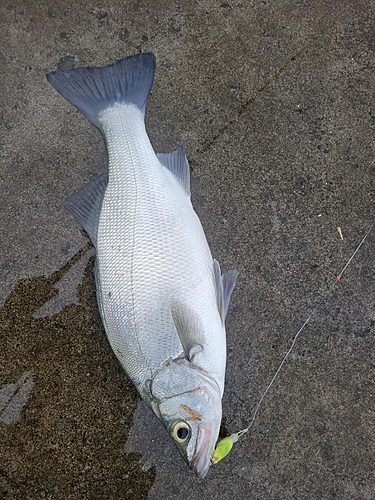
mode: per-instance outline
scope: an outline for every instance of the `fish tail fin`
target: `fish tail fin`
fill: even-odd
[[[57,71],[47,74],[47,79],[56,90],[96,125],[100,128],[98,116],[101,111],[116,104],[132,104],[138,107],[144,115],[146,107],[148,96],[152,86],[155,69],[155,56],[151,53],[143,53],[122,59],[113,64],[103,67],[74,68],[67,71]]]

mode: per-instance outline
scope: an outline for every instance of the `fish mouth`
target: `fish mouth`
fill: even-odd
[[[211,430],[205,427],[201,426],[199,428],[197,440],[196,445],[196,450],[194,455],[189,464],[190,467],[200,479],[205,478],[211,463],[211,457],[213,449],[213,445],[211,445],[212,439],[212,434]]]

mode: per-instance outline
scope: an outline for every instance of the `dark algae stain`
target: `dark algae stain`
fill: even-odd
[[[49,277],[41,277],[20,280],[7,299],[0,313],[0,389],[18,380],[26,372],[33,375],[33,387],[19,419],[7,425],[0,421],[0,499],[27,499],[42,498],[61,499],[146,498],[155,478],[155,468],[143,472],[139,463],[141,456],[135,453],[126,455],[124,448],[132,422],[138,399],[136,391],[115,358],[106,338],[97,307],[93,274],[93,259],[89,261],[77,293],[80,303],[70,305],[54,316],[35,319],[32,315],[58,292],[53,286],[92,245],[88,244],[64,266]]]

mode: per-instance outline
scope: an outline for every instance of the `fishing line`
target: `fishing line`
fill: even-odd
[[[370,232],[373,226],[372,225],[366,234],[352,255],[345,266],[344,267],[341,272],[341,273],[337,276],[341,278],[341,276],[348,266],[356,254],[359,249],[362,245]]]
[[[226,437],[219,441],[214,451],[212,458],[212,463],[215,464],[224,458],[231,450],[234,443],[238,441],[239,438],[250,430],[254,422],[260,406],[269,390],[276,379],[283,365],[293,349],[298,337],[310,320],[312,316],[320,306],[320,303],[310,315],[296,334],[289,349],[285,355],[273,377],[260,399],[256,407],[251,421],[248,427],[244,428],[238,432]],[[353,253],[340,273],[336,275],[336,279],[340,282],[342,275],[345,271],[356,254],[366,239],[373,226],[372,224],[371,226]]]

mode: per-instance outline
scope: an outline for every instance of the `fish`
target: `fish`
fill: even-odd
[[[154,78],[156,59],[153,53],[141,53],[127,57],[105,67],[81,67],[48,73],[46,78],[56,90],[99,128],[104,137],[108,153],[108,170],[66,200],[65,207],[88,234],[95,248],[95,264],[94,269],[98,307],[107,337],[115,355],[142,398],[162,423],[181,454],[198,477],[203,478],[207,475],[220,429],[226,362],[226,344],[225,321],[231,295],[235,285],[237,270],[231,270],[222,274],[217,260],[212,257],[202,225],[192,206],[190,192],[190,169],[183,144],[170,154],[155,153],[146,131],[144,120],[147,102]]]

